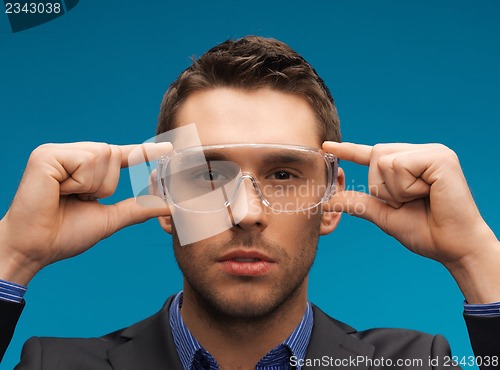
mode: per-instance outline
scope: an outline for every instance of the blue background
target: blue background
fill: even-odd
[[[107,1],[81,1],[70,13],[38,27],[13,34],[5,14],[0,14],[0,112],[2,169],[0,211],[5,214],[13,197],[31,149],[45,142],[100,141],[121,144],[141,142],[153,135],[161,98],[169,83],[189,64],[191,55],[199,55],[217,43],[249,34],[275,37],[290,44],[312,64],[329,85],[338,105],[345,141],[372,144],[383,142],[442,142],[458,152],[468,181],[483,216],[495,231],[500,230],[498,152],[500,104],[500,3],[496,1],[280,1],[194,1],[184,2],[111,0]],[[165,298],[181,288],[181,276],[174,261],[170,239],[153,220],[117,233],[83,255],[45,268],[30,284],[26,299],[28,303],[1,368],[10,370],[18,360],[22,344],[29,336],[97,336],[131,324],[159,310]],[[368,222],[345,215],[337,231],[321,240],[318,257],[311,275],[310,298],[324,310],[359,329],[374,327],[402,327],[443,334],[448,338],[456,355],[472,355],[462,314],[462,295],[450,275],[440,264],[414,255]],[[366,184],[366,169],[344,163],[348,187]],[[132,196],[126,169],[119,187],[110,202]]]

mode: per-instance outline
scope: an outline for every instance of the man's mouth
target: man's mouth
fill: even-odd
[[[257,262],[261,260],[258,258],[232,258],[231,260],[238,262]]]
[[[275,264],[275,261],[270,257],[260,252],[253,250],[234,250],[221,257],[218,261],[222,270],[231,275],[244,276],[260,276],[269,272]]]
[[[270,263],[276,262],[272,258],[265,254],[256,250],[239,249],[237,250],[233,250],[223,255],[218,261],[220,262],[232,260],[238,262],[246,263],[259,262],[257,261],[272,262]]]

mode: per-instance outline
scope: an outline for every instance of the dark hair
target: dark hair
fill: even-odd
[[[237,40],[228,40],[210,49],[179,75],[176,81],[171,84],[164,96],[161,106],[156,133],[160,134],[174,128],[176,114],[182,104],[189,95],[197,91],[220,87],[231,87],[251,90],[266,87],[282,92],[295,94],[306,97],[319,119],[321,140],[341,141],[339,118],[330,91],[311,65],[296,52],[284,43],[275,39],[252,36],[247,36]]]

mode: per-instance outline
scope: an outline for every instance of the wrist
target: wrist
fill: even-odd
[[[41,268],[36,262],[24,255],[16,251],[16,249],[9,240],[7,231],[3,219],[0,223],[0,279],[24,286],[26,286]]]
[[[13,253],[6,253],[6,256],[3,251],[0,251],[0,279],[24,286],[27,286],[28,284],[36,274],[39,270],[33,265],[31,261],[21,256],[14,256]]]
[[[468,304],[482,304],[500,301],[500,243],[493,234],[493,237],[477,246],[475,252],[464,256],[458,260],[444,264],[456,281]]]
[[[23,286],[27,286],[36,273],[37,272],[33,273],[32,270],[25,267],[17,267],[20,265],[12,261],[9,261],[1,257],[2,261],[0,263],[0,279],[6,281],[14,283]]]

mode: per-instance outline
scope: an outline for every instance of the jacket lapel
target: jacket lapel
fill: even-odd
[[[350,367],[354,367],[358,370],[369,369],[365,364],[356,364],[349,363],[358,356],[362,356],[368,358],[372,358],[375,348],[371,345],[358,339],[351,334],[356,333],[355,329],[328,316],[315,306],[313,306],[314,318],[314,324],[311,338],[306,355],[306,366],[308,361],[310,361],[311,366],[306,369],[344,369]]]
[[[161,310],[157,314],[126,329],[121,333],[121,337],[125,342],[107,351],[109,361],[115,370],[134,370],[141,369],[156,370],[160,369],[177,370],[183,370],[182,366],[178,357],[175,345],[172,338],[169,320],[169,308],[173,298],[174,297],[170,297]]]

